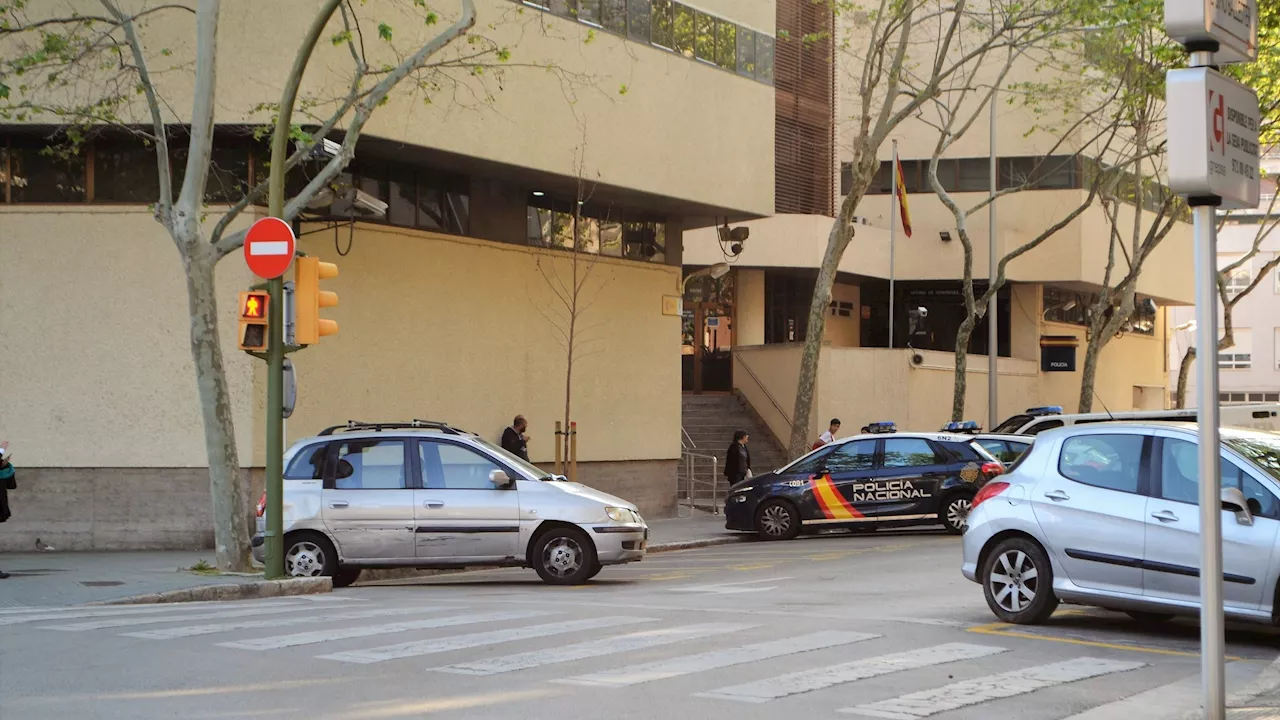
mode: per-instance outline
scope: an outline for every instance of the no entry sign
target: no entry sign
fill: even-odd
[[[257,220],[247,232],[243,248],[246,264],[254,274],[264,279],[274,279],[283,275],[292,262],[296,247],[296,240],[290,225],[279,218],[268,217]]]

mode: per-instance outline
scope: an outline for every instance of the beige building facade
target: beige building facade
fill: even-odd
[[[301,250],[338,265],[340,277],[325,282],[341,299],[325,316],[339,321],[341,333],[295,355],[300,399],[285,431],[289,442],[346,421],[442,420],[495,440],[517,412],[530,418],[530,459],[549,464],[554,456],[553,424],[564,416],[566,352],[560,340],[557,287],[573,274],[573,207],[581,202],[583,252],[576,254],[591,302],[580,318],[572,397],[581,481],[632,500],[650,517],[672,512],[680,451],[680,319],[668,303],[680,294],[683,235],[727,216],[736,220],[772,215],[774,1],[708,0],[691,5],[653,0],[575,4],[478,0],[480,32],[513,52],[511,66],[475,82],[475,104],[405,92],[375,114],[332,203],[312,207],[296,225]],[[206,547],[212,540],[207,463],[188,336],[186,293],[178,253],[147,207],[157,197],[153,150],[106,129],[69,161],[43,153],[58,130],[36,120],[0,127],[0,328],[13,342],[0,371],[5,417],[0,436],[12,442],[20,478],[12,520],[0,528],[0,550],[24,550],[38,538],[67,550]],[[252,109],[277,97],[311,3],[224,1],[220,32],[216,175],[210,185],[209,222],[265,173],[265,150],[246,129],[265,120]],[[231,390],[239,457],[256,501],[264,459],[264,366],[235,349],[235,294],[255,282],[237,252],[217,268],[222,344]],[[189,17],[157,13],[143,30],[143,42],[169,50],[176,64],[191,58]],[[346,49],[321,42],[303,91],[317,96],[344,88]],[[161,75],[175,146],[181,146],[190,100],[189,75]],[[391,0],[374,0],[360,7],[372,17],[396,17],[397,39],[410,43],[420,24]],[[345,189],[358,189],[388,204],[384,216],[362,214],[341,198]],[[720,182],[724,173],[760,181]],[[684,21],[711,32],[691,37]],[[257,207],[238,221],[245,225],[264,211]],[[299,188],[313,167],[288,180]]]

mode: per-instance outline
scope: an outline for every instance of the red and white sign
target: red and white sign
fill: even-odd
[[[296,239],[290,225],[279,218],[268,217],[257,220],[247,232],[243,246],[246,264],[254,274],[264,279],[274,279],[283,275],[292,263],[296,248]]]

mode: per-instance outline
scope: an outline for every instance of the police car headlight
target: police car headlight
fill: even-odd
[[[638,516],[632,511],[626,508],[614,507],[607,507],[606,512],[609,518],[616,522],[638,522]]]
[[[746,493],[751,491],[755,488],[752,486],[747,486],[733,491],[735,494],[740,493]]]
[[[732,497],[731,501],[738,503],[742,503],[747,502],[748,496],[744,494],[739,494]]]

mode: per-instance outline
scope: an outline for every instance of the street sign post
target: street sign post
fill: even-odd
[[[1198,44],[1215,43],[1216,63],[1252,62],[1257,57],[1257,0],[1165,0],[1165,24],[1168,37],[1193,50]]]
[[[1193,214],[1196,318],[1197,376],[1200,566],[1200,611],[1202,704],[1204,720],[1226,720],[1224,615],[1218,366],[1215,360],[1218,340],[1218,276],[1216,252],[1217,208],[1256,208],[1260,198],[1258,131],[1260,118],[1257,96],[1252,90],[1220,74],[1213,65],[1252,61],[1256,58],[1257,26],[1256,0],[1165,0],[1166,32],[1190,53],[1190,68],[1168,71],[1166,83],[1170,189],[1185,196]]]
[[[257,220],[246,233],[243,249],[246,263],[252,272],[263,279],[272,280],[280,277],[286,272],[293,260],[296,249],[296,238],[290,225],[279,218],[268,217]]]

